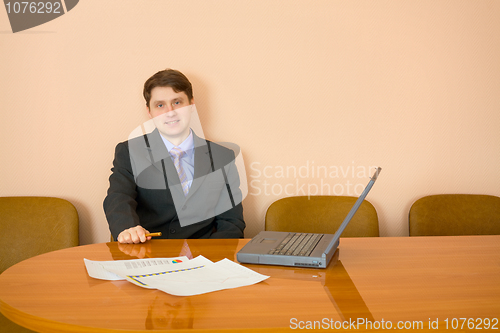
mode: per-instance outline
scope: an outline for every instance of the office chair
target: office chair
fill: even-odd
[[[50,197],[0,197],[0,273],[16,263],[37,255],[56,250],[79,245],[79,219],[75,207],[69,202],[63,199]],[[12,322],[0,314],[0,332],[32,332]]]
[[[267,211],[265,219],[265,229],[271,231],[283,231],[317,233],[327,233],[334,234],[347,215],[357,199],[356,197],[342,196],[295,196],[280,199],[271,204]],[[342,234],[342,237],[378,237],[379,235],[377,212],[371,203],[365,199]]]
[[[411,206],[409,213],[409,222],[410,236],[433,236],[456,235],[500,235],[500,197],[488,195],[449,194],[427,196],[419,199]]]

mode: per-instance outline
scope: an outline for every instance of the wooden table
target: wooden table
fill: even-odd
[[[500,236],[461,236],[457,237],[343,238],[336,256],[327,269],[277,267],[273,266],[245,265],[253,270],[272,277],[256,285],[188,297],[177,297],[155,290],[143,289],[125,281],[102,281],[88,277],[82,258],[94,260],[131,259],[146,257],[173,257],[190,253],[195,257],[200,254],[214,261],[229,258],[235,260],[236,252],[249,240],[153,240],[145,244],[123,246],[116,243],[93,244],[52,252],[29,259],[13,266],[0,275],[0,310],[4,315],[20,325],[42,332],[139,332],[154,330],[176,330],[180,332],[219,332],[225,328],[229,332],[256,330],[274,332],[299,330],[316,326],[330,329],[341,328],[362,331],[378,328],[413,328],[421,332],[438,325],[439,330],[460,331],[468,325],[485,330],[487,317],[491,327],[500,327]]]

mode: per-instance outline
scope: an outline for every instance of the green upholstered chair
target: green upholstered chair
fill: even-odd
[[[79,219],[75,207],[69,202],[63,199],[50,197],[0,197],[0,273],[16,263],[37,255],[56,250],[79,245]],[[0,314],[0,332],[32,332],[15,324]]]
[[[267,211],[265,219],[265,229],[272,231],[307,232],[316,233],[335,233],[338,228],[345,218],[357,199],[356,197],[344,196],[298,196],[294,197],[289,197],[278,200],[271,204]],[[356,213],[342,234],[342,237],[375,237],[379,236],[378,220],[377,212],[371,203],[365,200],[361,205]]]
[[[500,197],[488,195],[454,194],[444,194],[427,196],[419,199],[411,206],[409,214],[409,222],[410,236],[433,236],[456,235],[500,235]]]

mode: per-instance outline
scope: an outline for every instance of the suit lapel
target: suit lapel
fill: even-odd
[[[196,192],[204,181],[206,177],[205,176],[212,172],[211,161],[207,144],[205,140],[198,137],[193,133],[195,150],[194,161],[194,171],[193,182],[188,193],[187,199]]]
[[[172,161],[169,153],[160,135],[159,131],[156,128],[154,131],[146,135],[148,140],[149,146],[145,145],[146,157],[154,167],[163,173],[162,159],[164,161],[165,169],[167,176],[168,185],[170,189],[174,188],[184,196],[177,171]],[[194,145],[195,149],[194,160],[194,170],[193,181],[187,196],[186,195],[186,200],[197,191],[204,181],[206,177],[212,170],[211,161],[207,144],[205,140],[199,137],[193,132]]]
[[[147,158],[155,168],[157,168],[161,173],[166,172],[168,184],[169,189],[175,188],[179,191],[184,195],[180,186],[180,182],[178,174],[176,169],[173,163],[170,155],[157,129],[147,135],[149,145],[149,149],[147,146],[145,148],[147,152]],[[163,170],[163,166],[165,166],[165,170]]]

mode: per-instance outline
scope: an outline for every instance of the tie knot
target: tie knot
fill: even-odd
[[[184,153],[184,151],[177,147],[175,147],[171,149],[170,153],[175,157],[180,158]]]

